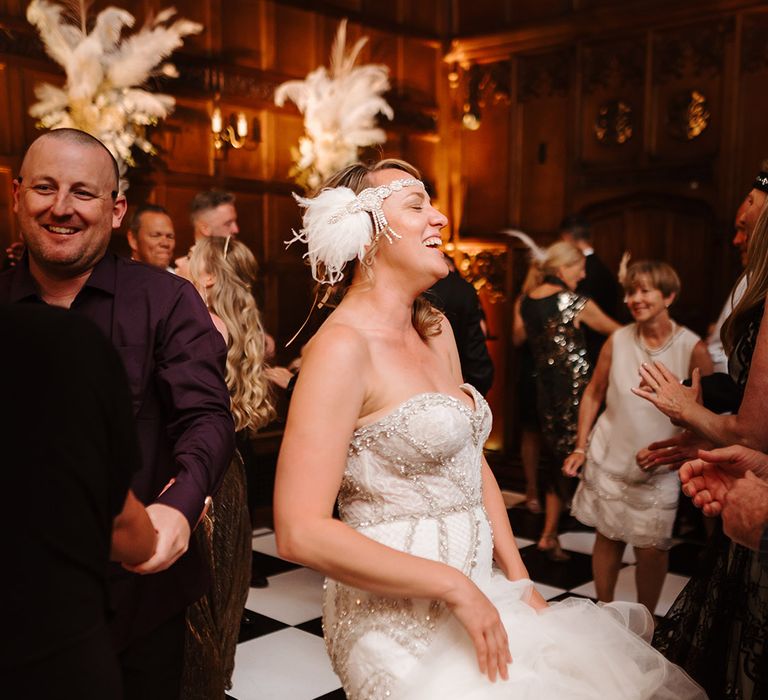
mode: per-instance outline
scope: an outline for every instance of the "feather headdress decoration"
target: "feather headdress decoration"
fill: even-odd
[[[348,262],[356,258],[362,260],[367,246],[371,243],[373,235],[373,222],[368,213],[362,209],[354,213],[348,211],[357,198],[353,190],[346,187],[326,188],[313,198],[306,198],[293,194],[296,200],[305,210],[302,221],[303,227],[298,233],[294,231],[294,236],[287,244],[298,241],[306,244],[308,248],[303,257],[309,259],[313,278],[319,283],[335,284],[341,280],[343,269]],[[318,269],[321,261],[324,269]]]
[[[71,22],[64,6],[44,0],[32,0],[27,9],[27,19],[39,32],[47,53],[64,69],[67,78],[63,89],[47,83],[38,84],[34,90],[38,100],[29,110],[30,115],[38,119],[37,126],[42,129],[73,128],[85,131],[102,141],[119,162],[121,176],[133,165],[132,148],[136,146],[146,153],[155,154],[155,149],[145,135],[145,128],[168,116],[175,106],[174,98],[165,94],[154,94],[140,87],[152,76],[176,77],[178,73],[171,63],[159,64],[183,43],[183,37],[203,31],[202,25],[185,19],[171,20],[177,12],[174,8],[163,10],[137,32],[121,40],[123,29],[133,27],[136,19],[125,10],[109,7],[97,14],[91,32],[87,31],[87,2],[80,0],[77,4],[76,23]],[[127,182],[122,178],[121,189],[127,189]]]
[[[341,20],[332,50],[329,70],[322,66],[309,73],[305,80],[295,80],[280,84],[275,93],[275,103],[282,107],[287,99],[293,101],[304,116],[305,136],[300,138],[298,149],[294,153],[295,164],[290,174],[300,185],[314,190],[330,175],[357,160],[359,148],[386,142],[386,133],[375,125],[379,112],[391,120],[395,114],[382,95],[389,89],[388,70],[387,66],[371,64],[356,67],[355,63],[368,38],[362,36],[346,54],[346,20]]]
[[[341,280],[343,269],[346,263],[356,258],[362,261],[366,253],[366,247],[383,235],[390,244],[402,237],[391,228],[383,211],[383,200],[406,187],[418,186],[424,189],[424,184],[416,178],[401,178],[380,186],[365,188],[357,195],[349,188],[342,186],[324,189],[314,198],[304,198],[294,194],[296,201],[306,210],[303,216],[303,228],[285,243],[289,246],[296,240],[307,244],[308,250],[303,257],[309,258],[313,278],[320,283],[334,284]],[[320,262],[324,264],[318,273]]]
[[[529,249],[531,254],[531,258],[534,263],[539,264],[543,262],[546,258],[546,250],[537,245],[530,236],[519,230],[513,229],[507,229],[502,231],[502,233],[508,236],[516,238],[526,245]]]

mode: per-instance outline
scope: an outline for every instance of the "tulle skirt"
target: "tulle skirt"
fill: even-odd
[[[509,680],[492,682],[479,671],[475,651],[465,630],[453,616],[448,616],[426,653],[412,671],[400,680],[390,696],[404,700],[492,700],[498,698],[523,700],[705,700],[706,694],[680,668],[670,663],[647,643],[653,633],[653,619],[644,606],[630,603],[615,603],[599,606],[586,599],[572,598],[551,604],[547,610],[537,612],[526,603],[533,584],[529,581],[510,582],[500,574],[495,574],[481,587],[498,608],[508,634],[513,661],[509,666]]]

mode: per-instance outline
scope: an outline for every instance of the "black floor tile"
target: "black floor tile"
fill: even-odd
[[[273,575],[300,568],[300,565],[259,552],[252,551],[252,570],[256,571],[268,577]]]
[[[238,643],[245,642],[288,627],[289,625],[252,611],[245,609],[242,617],[238,639]]]
[[[597,602],[597,598],[592,598],[588,596],[579,595],[569,591],[567,591],[547,600],[551,603],[565,600],[569,598],[581,598]]]
[[[700,563],[700,559],[704,549],[701,544],[690,542],[684,542],[674,546],[670,551],[669,560],[669,572],[691,577],[696,571]]]
[[[314,699],[317,700],[346,700],[346,695],[342,689],[340,688],[336,690]]]
[[[321,617],[300,624],[295,626],[296,628],[323,638],[322,621]]]
[[[534,514],[524,508],[512,508],[508,510],[509,517],[511,526],[515,536],[530,539],[537,540],[541,533],[544,520],[543,514]]]
[[[520,550],[521,555],[526,566],[530,577],[532,581],[568,590],[586,583],[592,580],[591,559],[589,555],[569,551],[571,559],[565,562],[554,562],[548,558],[544,552],[539,551],[535,545],[531,545]]]

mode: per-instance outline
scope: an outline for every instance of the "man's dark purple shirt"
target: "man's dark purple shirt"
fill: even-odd
[[[130,486],[144,504],[159,502],[181,511],[193,530],[203,509],[205,497],[215,492],[234,452],[234,432],[229,395],[224,379],[226,347],[197,291],[187,281],[165,271],[108,254],[97,264],[70,309],[91,319],[112,342],[121,357],[129,379],[143,465]],[[203,594],[208,584],[208,574],[191,537],[190,550],[165,572],[143,576],[134,575],[114,566],[111,577],[112,601],[116,612],[113,626],[118,650],[176,614]],[[43,303],[26,259],[0,276],[0,303]],[[159,495],[173,477],[175,484]]]

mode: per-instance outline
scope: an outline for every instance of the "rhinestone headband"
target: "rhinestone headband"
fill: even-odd
[[[768,193],[768,172],[760,172],[757,176],[753,184],[753,188]]]
[[[364,189],[350,202],[342,209],[331,216],[328,221],[329,224],[336,224],[349,214],[356,214],[364,211],[372,214],[375,230],[374,241],[378,239],[382,234],[386,237],[389,243],[393,243],[393,238],[402,238],[389,225],[382,208],[383,201],[393,193],[401,191],[404,187],[415,186],[423,187],[423,183],[415,178],[402,178],[391,182],[387,185]]]

